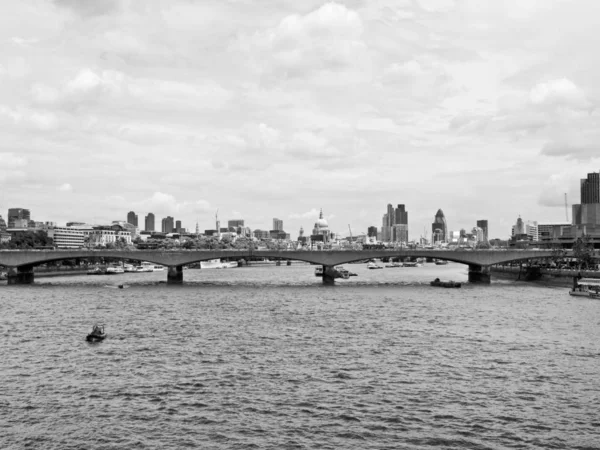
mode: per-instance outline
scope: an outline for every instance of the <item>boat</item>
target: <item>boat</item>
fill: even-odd
[[[394,262],[394,263],[386,265],[385,267],[388,268],[396,268],[403,267],[403,265],[402,263]]]
[[[213,259],[206,261],[201,261],[200,264],[201,269],[221,269],[238,267],[237,261],[223,262],[219,259]]]
[[[575,277],[574,279],[573,288],[569,291],[569,295],[574,296],[578,296],[597,299],[600,299],[600,279],[592,278],[579,278]]]
[[[153,267],[153,271],[164,271],[165,267],[161,265],[154,265]]]
[[[315,276],[320,277],[324,276],[323,275],[323,267],[324,266],[320,265],[315,268]]]
[[[105,272],[107,275],[112,274],[120,274],[125,272],[124,268],[122,266],[118,265],[111,265],[107,267]]]
[[[448,261],[446,260],[436,260],[435,263],[437,265],[447,265],[448,263]]]
[[[86,341],[91,342],[97,342],[102,341],[106,338],[106,334],[104,329],[104,325],[95,324],[93,327],[93,331],[86,336]]]
[[[422,267],[422,264],[418,262],[412,262],[408,261],[410,262],[405,262],[403,263],[403,267]]]
[[[338,271],[342,276],[344,279],[348,279],[351,276],[357,276],[357,274],[349,271],[342,266],[335,266],[334,269]]]
[[[462,287],[460,282],[448,281],[442,281],[438,278],[434,279],[436,280],[430,282],[431,287],[432,286],[448,288],[458,288]]]
[[[370,262],[367,264],[367,268],[372,270],[377,269],[384,269],[382,268],[384,267],[379,265],[374,262]]]
[[[134,265],[130,264],[124,264],[123,269],[124,267],[124,271],[128,273],[132,272],[136,272],[136,267]]]
[[[87,271],[87,275],[102,275],[105,273],[104,270],[99,267],[94,267],[96,268],[90,269]]]
[[[142,262],[141,264],[135,267],[135,272],[138,273],[149,272],[153,272],[154,270],[154,264],[147,262]]]

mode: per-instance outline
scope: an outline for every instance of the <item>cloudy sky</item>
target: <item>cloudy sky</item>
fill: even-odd
[[[310,230],[321,207],[335,232],[364,232],[369,225],[379,226],[387,204],[407,204],[411,239],[429,230],[437,209],[442,207],[451,230],[474,227],[476,219],[489,219],[491,237],[506,237],[519,214],[525,220],[560,222],[565,220],[564,192],[570,205],[579,202],[579,179],[600,168],[599,134],[600,60],[596,46],[600,2],[596,0],[353,0],[330,2],[315,0],[25,0],[0,3],[0,212],[5,218],[8,207],[30,208],[34,220],[62,222],[73,220],[98,223],[124,219],[131,209],[141,218],[151,210],[159,219],[170,214],[190,228],[212,229],[217,208],[221,222],[242,217],[251,228],[270,229],[273,216],[284,220],[284,228],[295,237],[301,225]]]

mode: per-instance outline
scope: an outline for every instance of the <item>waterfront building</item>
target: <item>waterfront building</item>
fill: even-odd
[[[145,231],[151,231],[149,232],[155,231],[155,218],[154,214],[150,212],[146,215],[145,220],[145,228],[144,226]]]
[[[174,218],[170,216],[166,216],[168,217],[162,219],[161,230],[164,233],[172,233],[174,229]]]
[[[1,215],[0,216],[0,231],[5,231],[7,227],[7,225],[4,219],[3,219]]]
[[[270,236],[269,231],[257,229],[253,231],[253,236],[257,239],[268,239]]]
[[[8,208],[7,222],[8,222],[7,228],[27,228],[29,220],[31,219],[30,214],[30,210],[22,208]],[[17,220],[20,221],[18,227],[15,223]]]
[[[432,244],[448,242],[448,232],[447,223],[443,211],[439,208],[434,218],[434,222],[432,224]]]
[[[98,247],[105,246],[108,244],[113,244],[119,241],[123,241],[126,245],[131,245],[132,243],[131,233],[125,229],[121,224],[114,224],[109,226],[95,226],[89,235],[89,245],[92,247]]]
[[[481,229],[483,233],[483,237],[482,242],[488,242],[489,238],[488,231],[488,220],[477,220],[476,225],[476,227],[481,228]]]
[[[130,211],[127,215],[127,223],[129,223],[137,227],[138,225],[138,215],[134,213],[136,212]]]
[[[9,243],[12,237],[11,234],[3,230],[0,230],[0,244]]]
[[[54,227],[49,229],[48,230],[48,237],[52,238],[55,247],[65,249],[75,249],[84,247],[86,234],[81,228],[75,227]]]
[[[273,228],[271,229],[281,231],[283,230],[283,220],[277,219],[278,218],[273,218]]]

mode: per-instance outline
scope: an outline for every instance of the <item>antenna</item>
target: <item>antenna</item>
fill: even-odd
[[[567,197],[567,193],[564,193],[565,205],[565,210],[567,224],[569,222],[568,213]]]

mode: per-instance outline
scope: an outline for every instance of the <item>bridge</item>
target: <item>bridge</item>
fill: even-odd
[[[213,259],[246,260],[253,258],[261,258],[303,261],[323,266],[323,284],[332,284],[340,274],[335,269],[335,265],[370,259],[393,258],[430,258],[451,261],[468,265],[468,282],[479,283],[491,283],[490,266],[509,262],[548,258],[554,255],[550,250],[525,249],[521,250],[438,250],[416,249],[352,250],[329,250],[319,251],[297,250],[261,250],[247,249],[237,250],[233,249],[221,250],[100,250],[82,249],[79,250],[0,250],[0,265],[8,268],[8,284],[31,284],[34,280],[33,266],[63,260],[98,258],[111,258],[127,260],[147,261],[168,267],[167,284],[181,284],[183,280],[183,266],[190,264]]]

